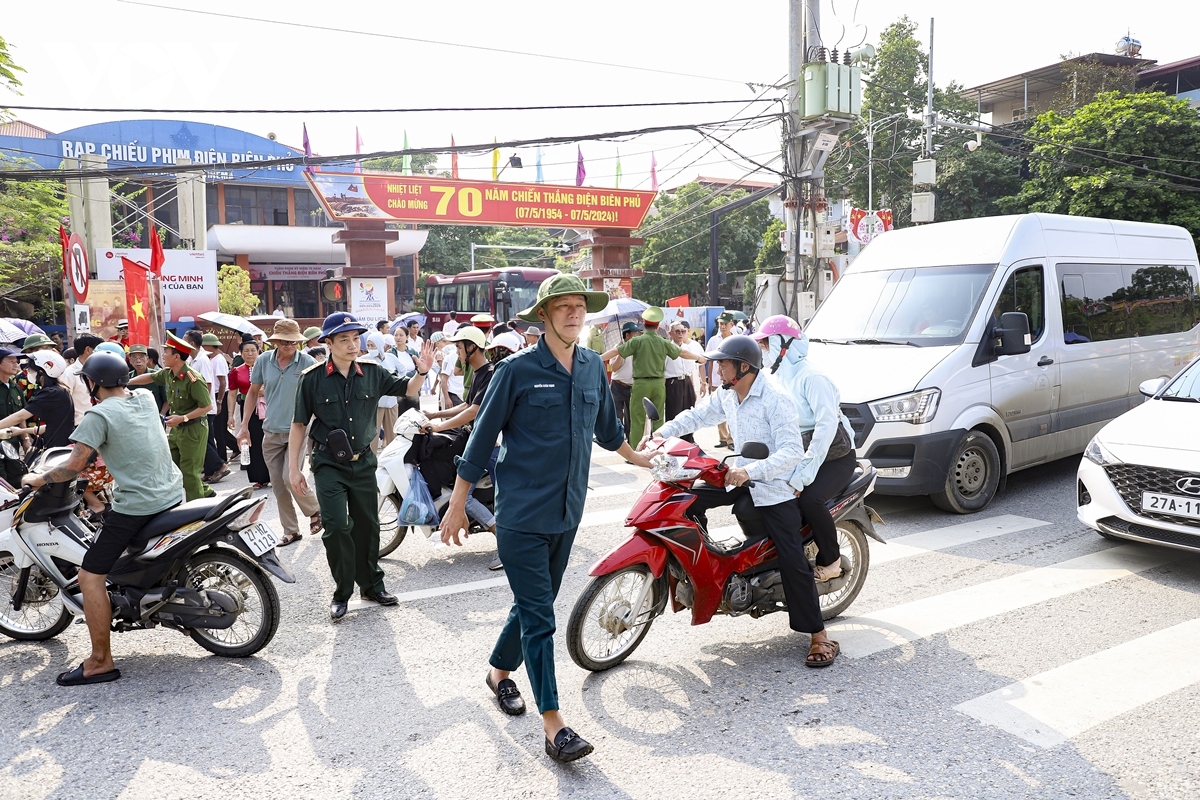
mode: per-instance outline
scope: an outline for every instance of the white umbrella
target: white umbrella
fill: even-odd
[[[201,320],[242,333],[261,334],[262,330],[245,318],[235,315],[215,311],[213,312],[204,312],[198,315]]]
[[[29,334],[6,320],[0,318],[0,342],[5,343],[12,343],[26,338]]]
[[[608,305],[601,311],[586,316],[585,321],[593,326],[606,324],[612,322],[620,322],[640,318],[641,313],[650,306],[645,302],[630,298],[617,298],[610,301]]]

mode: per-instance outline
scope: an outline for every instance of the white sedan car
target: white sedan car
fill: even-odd
[[[1156,379],[1144,382],[1139,390],[1150,399],[1109,423],[1089,442],[1078,470],[1078,519],[1105,536],[1134,540],[1200,552],[1200,358],[1196,359],[1172,379]]]

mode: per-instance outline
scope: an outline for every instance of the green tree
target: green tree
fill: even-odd
[[[364,169],[375,171],[400,173],[403,169],[403,156],[391,156],[363,161]],[[411,155],[411,170],[414,175],[426,175],[428,166],[435,165],[438,159],[437,154],[427,153]]]
[[[20,94],[18,87],[22,85],[17,73],[24,72],[23,68],[19,66],[13,61],[8,44],[4,38],[0,36],[0,84],[15,94]]]
[[[224,264],[219,267],[218,274],[218,303],[220,312],[241,316],[245,316],[252,313],[259,306],[259,297],[250,291],[250,282],[249,273],[239,265],[233,264]]]
[[[1105,65],[1095,53],[1081,57],[1073,53],[1061,56],[1065,82],[1052,97],[1047,109],[1067,114],[1096,100],[1101,94],[1114,91],[1123,94],[1130,94],[1137,91],[1137,82],[1144,65]]]
[[[55,304],[53,297],[56,289],[61,296],[62,257],[57,228],[68,223],[67,205],[60,183],[53,181],[0,180],[0,287],[4,287],[0,295],[8,303],[15,302],[29,304],[21,309],[8,307],[8,311],[26,316],[39,315],[53,318],[61,308],[61,303]],[[32,165],[28,160],[13,160],[0,153],[0,170]]]
[[[1121,94],[1110,91],[1066,117],[1052,111],[1039,116],[1028,132],[1033,142],[1029,164],[1031,176],[1018,193],[999,204],[1007,212],[1043,212],[1182,225],[1200,242],[1200,118],[1187,101],[1160,93]]]
[[[756,292],[756,277],[760,274],[783,274],[785,269],[785,254],[780,245],[780,234],[786,230],[786,222],[777,218],[772,218],[763,234],[763,242],[755,258],[753,269],[747,274],[743,290],[744,302],[744,308],[754,303]]]
[[[633,250],[631,260],[642,267],[645,276],[634,281],[634,295],[645,302],[662,304],[670,297],[687,294],[695,304],[707,304],[710,233],[709,212],[746,195],[745,190],[717,195],[694,182],[681,187],[674,195],[660,194],[655,203],[657,221],[648,225],[644,245]],[[721,270],[730,278],[750,273],[764,241],[764,234],[771,220],[768,201],[763,199],[728,213],[720,219],[718,261]],[[723,296],[728,296],[732,280],[727,280]]]
[[[1000,200],[1021,190],[1024,180],[1021,175],[1021,160],[986,145],[970,153],[961,146],[947,146],[937,153],[936,220],[943,221],[998,215],[1002,213]]]

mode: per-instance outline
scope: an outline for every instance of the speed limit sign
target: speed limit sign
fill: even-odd
[[[64,265],[76,303],[85,303],[87,298],[89,278],[86,250],[83,240],[78,234],[72,234],[68,241],[67,255],[68,263]]]

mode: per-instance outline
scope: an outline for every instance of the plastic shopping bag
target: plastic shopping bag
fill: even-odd
[[[399,512],[399,520],[401,525],[436,525],[440,522],[434,502],[427,485],[419,470],[414,469],[409,477],[409,489],[405,496]]]

